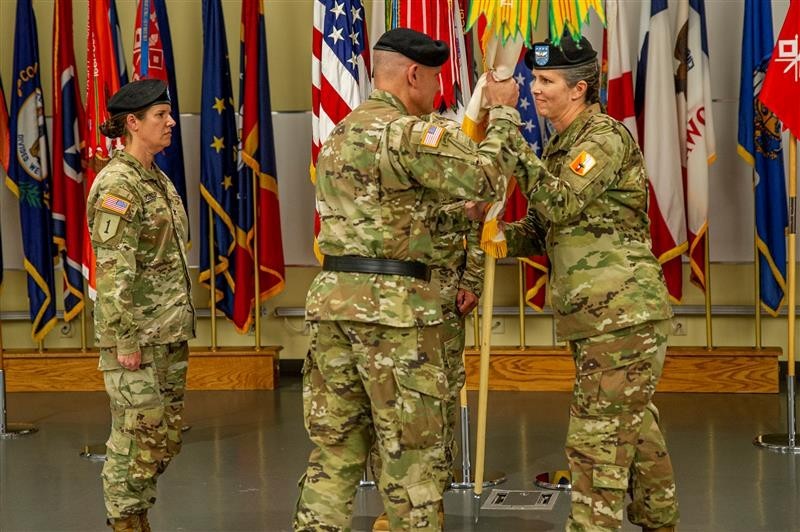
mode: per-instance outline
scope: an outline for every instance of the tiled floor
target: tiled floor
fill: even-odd
[[[303,470],[310,446],[303,428],[299,380],[284,379],[280,390],[272,392],[189,392],[187,400],[187,422],[191,424],[183,451],[159,482],[159,499],[150,517],[155,530],[227,531],[240,530],[289,530],[297,490],[296,481]],[[757,433],[786,432],[785,395],[658,394],[656,398],[675,465],[682,515],[681,531],[800,531],[800,458],[758,450],[750,442]],[[27,530],[105,530],[99,464],[78,457],[82,445],[104,443],[108,430],[107,400],[104,393],[17,393],[8,395],[8,421],[36,423],[40,432],[26,438],[0,441],[0,530],[4,532]],[[530,489],[536,473],[564,466],[562,447],[566,429],[568,393],[493,392],[489,398],[490,409],[487,469],[500,469],[509,474],[505,489]],[[470,492],[448,492],[445,500],[446,530],[513,531],[562,530],[568,510],[568,497],[560,495],[552,511],[483,511],[478,525],[473,524]],[[361,489],[358,494],[353,530],[368,530],[381,505],[375,489]],[[626,522],[622,530],[638,530]]]

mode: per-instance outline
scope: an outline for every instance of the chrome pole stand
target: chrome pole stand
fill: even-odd
[[[795,413],[795,380],[794,375],[787,375],[787,425],[788,433],[782,434],[763,434],[755,437],[753,444],[758,447],[775,452],[786,454],[800,454],[800,447],[796,446]]]
[[[557,491],[571,491],[571,476],[569,470],[553,470],[555,471],[544,472],[537,475],[534,481],[535,486],[545,489]]]
[[[360,481],[359,480],[358,488],[372,488],[376,487],[376,481],[368,478],[369,464],[369,457],[365,464],[365,468]]]
[[[26,424],[8,424],[6,421],[6,410],[5,377],[4,370],[0,366],[0,440],[13,439],[35,433],[38,429],[34,425]]]
[[[471,461],[469,437],[469,406],[465,404],[461,406],[461,438],[462,460],[462,469],[460,474],[458,470],[453,470],[453,480],[450,484],[450,488],[455,490],[470,489],[474,488],[474,477],[471,470]],[[483,487],[491,487],[496,486],[506,481],[507,477],[505,473],[500,471],[491,471],[484,474]]]

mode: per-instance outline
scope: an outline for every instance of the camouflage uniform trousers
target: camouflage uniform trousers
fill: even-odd
[[[142,363],[138,370],[132,371],[120,367],[116,360],[116,350],[103,348],[100,354],[106,390],[109,396],[112,418],[111,434],[107,442],[107,459],[102,470],[103,487],[107,516],[112,519],[143,512],[153,506],[156,498],[156,480],[182,448],[182,417],[188,360],[188,345],[185,341],[171,344],[141,347]]]
[[[300,490],[293,526],[297,531],[350,531],[354,495],[373,441],[377,446],[381,464],[377,482],[392,530],[442,530],[437,513],[447,478],[442,475],[440,465],[444,460],[444,402],[447,396],[447,383],[441,356],[441,346],[438,327],[402,328],[348,321],[322,321],[311,324],[311,346],[303,370],[303,395],[305,427],[315,447],[310,454],[307,470],[299,482]]]
[[[663,368],[670,321],[649,322],[610,333],[573,342],[573,351],[578,368],[590,357],[599,357],[615,352],[623,358],[632,358],[639,353],[636,361],[627,365],[577,375],[571,407],[566,449],[572,481],[571,512],[565,528],[569,531],[602,531],[619,529],[622,524],[624,500],[630,477],[632,481],[633,502],[628,506],[628,518],[633,524],[651,528],[674,526],[678,521],[678,509],[672,465],[658,421],[658,411],[651,400]]]
[[[465,383],[466,377],[463,355],[465,344],[465,318],[459,314],[456,308],[451,305],[447,307],[443,306],[443,324],[441,328],[442,333],[444,366],[448,381],[448,395],[445,404],[445,414],[446,426],[445,430],[446,446],[446,458],[445,471],[452,472],[458,452],[458,444],[459,438],[456,437],[456,427],[460,409],[460,392]]]

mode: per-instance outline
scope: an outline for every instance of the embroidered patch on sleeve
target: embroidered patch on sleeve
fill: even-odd
[[[582,151],[569,165],[571,170],[576,174],[580,176],[585,176],[596,164],[596,160],[587,151]]]
[[[128,211],[130,207],[130,203],[129,202],[111,194],[106,194],[103,199],[101,206],[105,210],[116,213],[120,215],[125,215]]]
[[[434,125],[429,125],[423,133],[420,141],[420,145],[434,148],[438,147],[439,143],[440,143],[445,131],[446,130],[442,127]]]

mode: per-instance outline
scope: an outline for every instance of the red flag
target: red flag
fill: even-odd
[[[783,123],[784,129],[789,129],[795,137],[800,137],[800,107],[797,103],[797,95],[800,90],[800,44],[798,36],[800,32],[800,0],[791,0],[788,10],[769,63],[759,98]]]
[[[546,288],[549,272],[549,260],[546,255],[518,258],[525,266],[525,300],[527,305],[541,312],[546,302]],[[514,222],[525,217],[528,209],[527,200],[516,185],[514,186],[507,200],[503,219],[507,222]]]
[[[109,0],[92,0],[88,5],[87,62],[86,135],[86,156],[88,160],[86,171],[86,193],[90,190],[94,178],[111,156],[112,142],[100,133],[99,126],[108,118],[107,109],[107,101],[120,87],[119,76],[109,19]],[[88,281],[89,296],[94,300],[95,290],[95,257],[88,237],[83,241],[83,272]],[[84,234],[88,235],[88,227],[84,216]]]
[[[621,11],[627,5],[616,0],[607,0],[606,7],[607,26],[604,33],[603,63],[607,70],[608,85],[607,92],[607,113],[611,116],[624,123],[636,141],[638,138],[636,124],[632,69],[628,50],[630,49],[625,18]]]
[[[265,27],[262,0],[243,2],[241,24],[241,81],[240,90],[241,132],[239,187],[240,204],[235,222],[236,228],[234,308],[233,322],[240,332],[249,330],[254,308],[257,313],[260,301],[278,294],[285,286],[285,272],[278,198],[278,186],[273,138]],[[254,282],[254,262],[257,257],[259,272],[259,293],[257,297]],[[251,205],[255,196],[256,206]]]
[[[85,217],[85,205],[81,156],[81,134],[84,129],[84,113],[79,94],[73,45],[72,0],[57,0],[55,5],[53,51],[53,127],[52,208],[54,239],[59,248],[63,264],[64,286],[64,320],[69,321],[78,315],[84,306],[83,282],[81,270]]]

